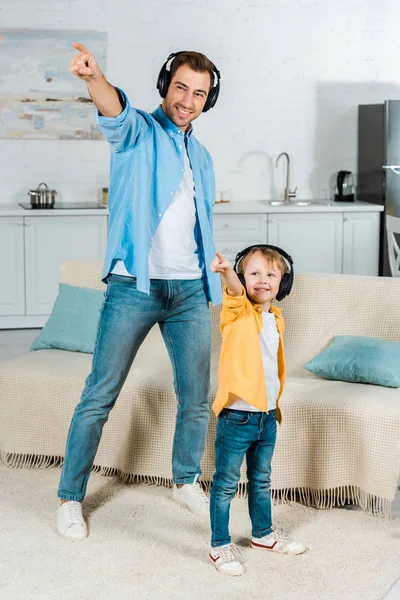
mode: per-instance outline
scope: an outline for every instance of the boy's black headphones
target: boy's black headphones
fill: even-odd
[[[162,98],[166,97],[170,81],[170,69],[166,69],[170,60],[173,59],[185,51],[178,51],[180,52],[171,53],[163,65],[159,73],[156,86]],[[220,89],[220,80],[221,78],[220,73],[213,63],[212,64],[214,75],[215,75],[213,87],[209,91],[206,102],[203,108],[202,112],[206,112],[210,109],[213,108],[217,101]]]
[[[237,274],[242,284],[246,289],[244,274],[238,271],[240,263],[251,249],[261,248],[272,249],[278,252],[284,259],[289,269],[289,272],[283,274],[276,298],[279,301],[286,297],[290,293],[293,283],[294,278],[293,261],[292,257],[290,255],[280,248],[272,245],[264,244],[258,244],[247,247],[236,255],[234,266],[234,270]]]

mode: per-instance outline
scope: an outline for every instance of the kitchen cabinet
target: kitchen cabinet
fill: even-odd
[[[297,213],[285,214],[280,213],[268,215],[268,230],[267,243],[283,248],[293,257],[295,272],[336,273],[342,273],[343,218],[341,213],[331,213],[327,214]]]
[[[243,202],[222,208],[216,208],[214,215],[214,239],[217,250],[233,262],[238,251],[252,244],[263,243],[275,245],[284,249],[293,257],[295,272],[343,273],[347,274],[378,275],[379,253],[380,207],[363,203],[341,204],[302,208],[292,206],[275,208],[255,202],[247,203]]]
[[[50,314],[58,292],[60,261],[65,260],[83,259],[90,260],[103,259],[107,240],[107,213],[94,215],[88,214],[68,215],[65,210],[61,216],[40,216],[36,210],[35,215],[23,216],[19,214],[11,216],[0,216],[0,263],[2,278],[0,289],[0,328],[42,327]]]
[[[60,261],[67,259],[103,259],[105,251],[107,233],[106,228],[106,221],[102,216],[86,217],[75,216],[65,217],[50,217],[24,218],[25,238],[25,262],[26,310],[27,314],[36,315],[49,315],[58,292]]]
[[[0,315],[25,315],[24,272],[24,243],[23,218],[16,216],[9,217],[0,217],[0,271],[1,275],[0,292]]]
[[[342,272],[348,274],[373,275],[378,275],[379,269],[379,248],[380,226],[380,213],[349,213],[345,212],[343,215],[343,267]]]

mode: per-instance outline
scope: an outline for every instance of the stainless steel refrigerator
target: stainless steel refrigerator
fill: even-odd
[[[358,113],[358,159],[356,200],[385,205],[385,210],[381,215],[380,258],[380,275],[391,276],[388,257],[385,213],[393,216],[400,217],[400,100],[390,100],[382,104],[366,105],[360,105]]]

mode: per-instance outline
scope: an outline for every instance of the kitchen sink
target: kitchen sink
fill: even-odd
[[[271,206],[287,207],[292,206],[332,206],[332,203],[321,201],[306,200],[302,201],[293,201],[287,202],[281,201],[277,201],[261,200],[260,203],[267,204]]]

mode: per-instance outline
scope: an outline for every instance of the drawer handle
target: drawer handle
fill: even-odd
[[[20,226],[24,225],[23,224],[23,220],[21,219],[17,221],[17,225]]]
[[[225,228],[230,228],[230,225],[226,223],[223,225],[223,228],[227,229]]]

